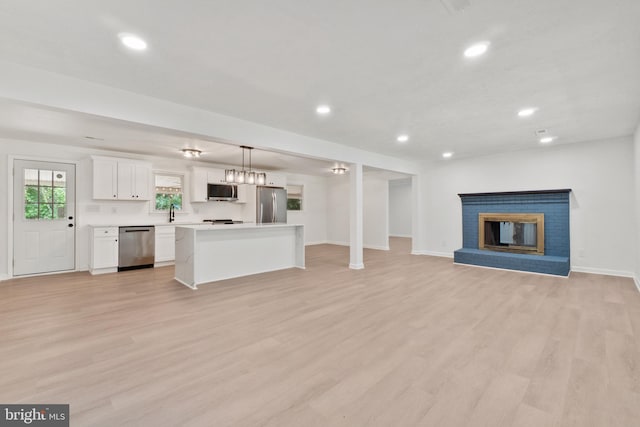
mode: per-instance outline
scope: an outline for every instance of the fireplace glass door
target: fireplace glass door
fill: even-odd
[[[544,214],[480,214],[479,229],[479,249],[503,251],[518,253],[544,254]]]

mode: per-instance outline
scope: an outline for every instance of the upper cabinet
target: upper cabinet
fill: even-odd
[[[207,183],[211,183],[215,184],[226,183],[225,178],[225,171],[222,169],[207,169]]]
[[[145,162],[118,161],[118,199],[123,200],[150,200],[150,187],[152,171],[151,165]]]
[[[273,173],[266,173],[267,177],[266,184],[267,186],[280,187],[286,187],[287,183],[286,175]]]
[[[93,170],[93,198],[98,199],[121,200],[150,200],[151,196],[151,186],[152,168],[151,163],[147,162],[105,157],[100,157],[92,156]]]
[[[207,190],[208,176],[207,178],[208,171],[207,169],[198,167],[192,167],[191,180],[190,178],[191,196],[191,202],[207,202]]]
[[[117,160],[113,159],[92,157],[93,173],[93,199],[108,199],[117,200],[118,196],[118,187],[117,182],[118,178],[117,174],[118,168]]]

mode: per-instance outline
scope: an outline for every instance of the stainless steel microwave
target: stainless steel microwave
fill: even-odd
[[[208,200],[213,201],[234,201],[238,200],[238,190],[237,185],[225,184],[208,184]]]

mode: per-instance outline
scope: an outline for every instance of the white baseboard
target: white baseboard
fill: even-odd
[[[594,274],[613,276],[634,278],[635,276],[633,272],[606,269],[586,267],[576,266],[571,266],[571,271],[574,272]]]
[[[327,244],[330,242],[326,241],[318,241],[316,242],[309,242],[305,243],[305,246],[310,246],[323,244]]]
[[[381,250],[385,251],[389,251],[391,247],[387,246],[379,246],[367,245],[362,246],[367,249]]]
[[[358,270],[360,269],[364,269],[364,264],[362,263],[355,264],[351,263],[349,265],[350,270],[351,269]]]
[[[412,238],[412,235],[396,234],[389,234],[389,237],[395,237],[408,238]]]
[[[11,278],[7,275],[5,274],[1,274],[3,275],[0,275],[0,282],[3,281],[9,280]]]
[[[333,245],[345,246],[349,246],[351,245],[347,242],[332,241],[328,241],[325,243]]]
[[[154,264],[154,268],[157,267],[163,267],[168,266],[175,265],[175,261],[160,261],[162,262],[157,262]]]
[[[640,291],[640,281],[637,276],[634,276],[633,279],[637,289],[638,289],[639,293]]]
[[[381,246],[367,245],[363,245],[363,248],[368,249],[380,250],[384,250],[386,251],[390,250],[389,246]],[[350,246],[350,243],[346,242],[330,241],[325,242],[325,243],[334,245],[345,246]]]
[[[448,258],[452,258],[454,257],[453,253],[449,252],[442,252],[423,250],[414,250],[410,253],[413,255],[422,255],[440,257]]]

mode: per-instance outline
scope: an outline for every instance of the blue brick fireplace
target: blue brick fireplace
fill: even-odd
[[[555,190],[525,191],[511,192],[459,194],[462,204],[463,247],[454,252],[454,261],[457,263],[540,273],[562,276],[568,276],[570,271],[570,189]],[[503,252],[491,250],[479,249],[479,213],[544,213],[544,255]]]

